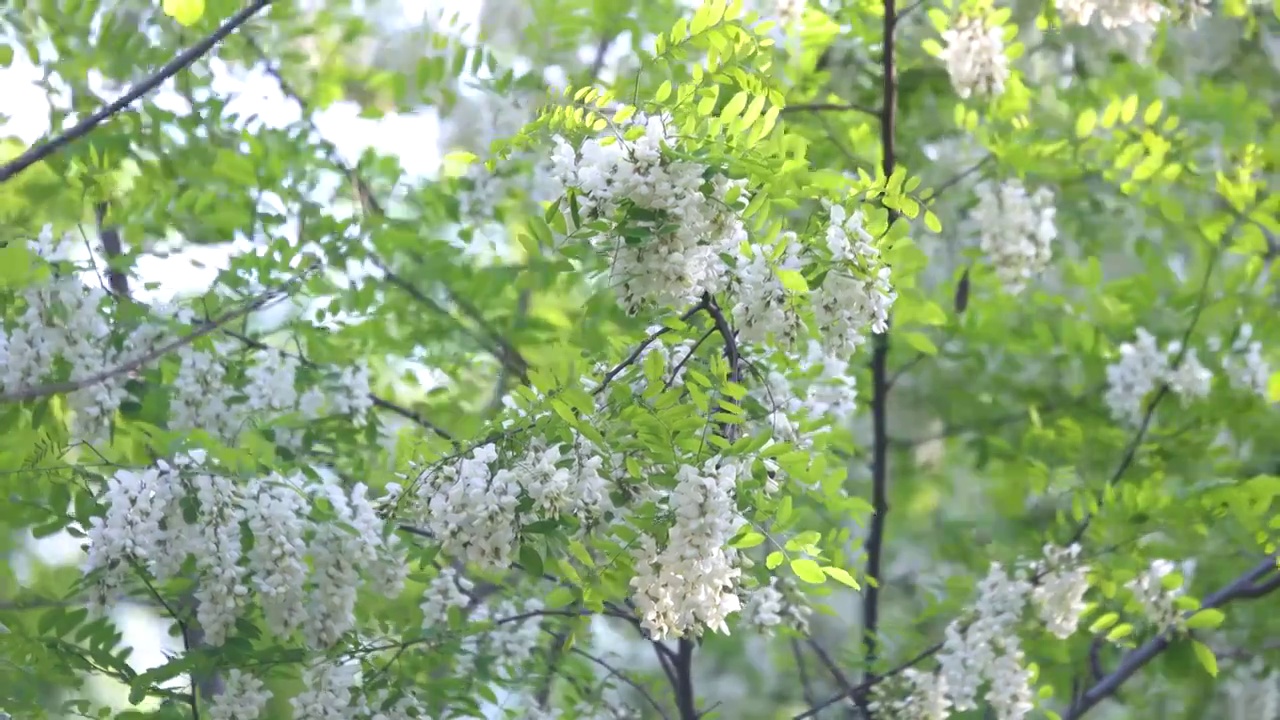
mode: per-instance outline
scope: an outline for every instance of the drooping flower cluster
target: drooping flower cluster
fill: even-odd
[[[1271,374],[1270,364],[1263,355],[1261,343],[1252,339],[1252,326],[1246,322],[1241,327],[1229,350],[1222,358],[1222,367],[1231,387],[1254,394],[1265,399],[1269,397],[1269,385]],[[1216,352],[1221,350],[1221,339],[1215,337],[1210,340],[1210,349]]]
[[[891,285],[891,269],[882,262],[879,252],[865,226],[865,220],[861,212],[849,213],[843,206],[832,204],[829,209],[830,222],[826,234],[826,245],[834,264],[822,285],[813,295],[815,319],[824,346],[830,355],[842,358],[849,356],[865,342],[867,331],[878,334],[887,332],[889,312],[897,296]]]
[[[1053,193],[1044,187],[1030,194],[1019,180],[1006,180],[996,188],[986,182],[974,188],[979,200],[969,220],[978,235],[980,248],[1008,292],[1015,294],[1022,292],[1032,278],[1042,272],[1052,258],[1052,245],[1057,236]]]
[[[205,710],[210,720],[257,720],[261,716],[273,694],[261,680],[245,673],[237,668],[227,672],[221,692],[210,699]]]
[[[1137,25],[1157,23],[1163,19],[1167,12],[1166,8],[1154,0],[1059,0],[1056,6],[1066,24],[1087,25],[1096,18],[1102,29],[1111,30]]]
[[[1025,667],[1018,630],[1029,601],[1035,606],[1050,632],[1062,639],[1073,635],[1085,606],[1079,601],[1087,588],[1086,568],[1078,563],[1079,547],[1061,548],[1046,544],[1043,558],[1029,565],[1040,574],[1036,583],[1022,567],[1009,572],[999,563],[992,563],[987,576],[981,581],[971,617],[954,620],[947,627],[943,646],[938,655],[939,671],[931,675],[917,671],[898,684],[889,684],[872,698],[879,712],[889,719],[942,720],[953,713],[975,710],[982,687],[988,688],[983,697],[998,720],[1022,720],[1034,709],[1030,670]]]
[[[979,584],[974,619],[965,626],[958,619],[948,626],[943,648],[939,655],[940,672],[945,677],[949,698],[956,711],[963,712],[975,709],[980,686],[985,682],[990,686],[985,697],[1000,720],[1017,720],[1027,715],[1033,707],[1029,673],[1022,663],[1023,655],[1017,628],[1032,585],[1019,570],[1009,575],[999,563],[993,563],[987,576]]]
[[[475,587],[470,580],[458,574],[454,568],[445,566],[426,588],[420,607],[423,614],[423,629],[429,629],[448,623],[448,611],[452,608],[465,608],[470,602],[470,593]]]
[[[790,346],[804,329],[804,322],[801,312],[801,299],[796,292],[785,287],[780,277],[779,272],[799,272],[804,268],[800,254],[800,246],[793,233],[786,233],[779,240],[781,255],[775,258],[775,248],[759,244],[750,245],[747,256],[740,261],[734,269],[732,291],[737,301],[732,310],[732,315],[743,342],[764,344],[772,341],[782,346]]]
[[[540,600],[533,598],[522,604],[509,600],[504,600],[495,606],[484,604],[477,606],[468,621],[475,623],[495,623],[481,632],[469,634],[464,638],[457,671],[461,673],[469,672],[481,654],[495,658],[500,675],[505,675],[505,680],[519,677],[523,665],[528,662],[537,648],[542,637],[540,612],[544,609]]]
[[[1176,599],[1182,592],[1181,586],[1170,589],[1165,583],[1165,578],[1173,573],[1176,568],[1173,562],[1161,559],[1153,560],[1148,569],[1125,585],[1133,594],[1147,620],[1160,631],[1181,626],[1185,621],[1176,604]]]
[[[943,48],[940,57],[949,75],[953,88],[959,97],[966,99],[972,96],[994,96],[1002,94],[1010,74],[1009,63],[1006,54],[1002,27],[987,25],[984,17],[963,15],[956,19],[953,25],[942,34]]]
[[[563,444],[532,443],[524,454],[507,467],[499,468],[497,448],[491,444],[479,447],[466,456],[423,474],[419,480],[418,496],[423,523],[446,553],[494,569],[504,569],[510,565],[522,525],[540,519],[552,519],[568,515],[591,519],[610,506],[605,459],[583,439],[579,437],[567,451]],[[523,514],[519,509],[521,498],[529,499],[533,506]]]
[[[742,612],[743,621],[758,628],[767,635],[772,635],[779,626],[789,627],[802,634],[807,634],[809,629],[809,619],[812,613],[812,608],[802,601],[794,587],[785,582],[780,582],[779,576],[771,576],[768,585],[762,586],[747,593]]]
[[[889,720],[944,720],[950,716],[951,708],[945,676],[908,667],[899,676],[878,684],[873,688],[868,706],[874,718]]]
[[[663,546],[650,535],[641,536],[636,553],[636,575],[631,581],[633,596],[644,629],[655,639],[701,633],[705,629],[728,633],[726,618],[742,608],[736,589],[741,570],[737,565],[737,552],[726,546],[745,522],[736,508],[736,491],[739,474],[743,469],[739,464],[714,456],[700,468],[683,464],[676,472],[676,486],[666,502],[675,521]]]
[[[609,259],[609,278],[625,308],[634,313],[644,306],[675,307],[690,305],[704,294],[721,291],[728,269],[720,255],[734,252],[748,236],[741,219],[726,201],[732,194],[741,194],[742,184],[719,174],[706,181],[707,168],[697,163],[663,157],[663,147],[678,144],[660,116],[646,118],[643,133],[634,139],[608,143],[589,138],[578,150],[558,136],[553,156],[553,174],[564,190],[573,190],[584,223],[599,219],[610,223],[610,230],[590,235],[590,244]]]
[[[1080,619],[1086,608],[1083,597],[1089,587],[1087,577],[1089,568],[1078,561],[1081,550],[1080,544],[1074,544],[1067,548],[1058,548],[1048,544],[1044,549],[1044,559],[1035,567],[1039,580],[1032,592],[1032,599],[1038,607],[1041,620],[1052,634],[1061,639],[1066,639],[1075,633]]]
[[[1158,347],[1155,337],[1143,328],[1138,328],[1134,342],[1121,344],[1117,360],[1107,367],[1107,387],[1105,399],[1113,417],[1118,421],[1133,425],[1140,423],[1144,412],[1143,400],[1161,384],[1167,384],[1172,392],[1183,400],[1184,404],[1208,394],[1212,380],[1212,373],[1200,363],[1194,348],[1188,348],[1178,364],[1174,365],[1182,349],[1181,341],[1171,341],[1163,351]]]
[[[354,626],[355,593],[367,580],[382,593],[393,596],[401,590],[408,565],[394,539],[387,539],[361,484],[347,491],[330,481],[309,482],[300,475],[288,478],[272,477],[243,486],[212,468],[198,451],[140,471],[121,469],[110,478],[104,495],[105,515],[90,519],[86,571],[100,573],[93,602],[99,609],[113,600],[111,593],[125,582],[135,561],[162,582],[177,575],[187,557],[194,557],[199,579],[197,592],[199,620],[210,644],[219,646],[255,596],[273,633],[285,638],[300,628],[311,647],[326,648]],[[308,511],[316,497],[323,497],[335,517],[318,517]],[[255,546],[246,554],[241,542],[242,522],[254,533]],[[195,506],[193,520],[186,511]]]

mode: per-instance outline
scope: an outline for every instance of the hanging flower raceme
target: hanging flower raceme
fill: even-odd
[[[986,18],[981,16],[960,15],[942,35],[943,46],[940,57],[947,71],[956,94],[965,100],[973,96],[997,96],[1003,93],[1010,74],[1008,57],[1005,53],[1004,28],[997,24],[988,24]]]
[[[1022,292],[1033,278],[1042,272],[1052,258],[1052,245],[1057,237],[1052,193],[1043,187],[1030,194],[1018,180],[1008,180],[995,187],[988,183],[981,184],[975,189],[979,200],[970,217],[970,223],[978,237],[980,247],[1008,292],[1015,294]]]

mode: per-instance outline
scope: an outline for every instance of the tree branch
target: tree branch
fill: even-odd
[[[200,338],[218,330],[255,311],[263,308],[282,298],[286,287],[266,293],[253,301],[204,324],[188,334],[154,348],[150,351],[110,369],[79,379],[26,388],[0,394],[0,402],[18,402],[52,395],[63,394],[90,387],[141,368],[171,352],[194,342]],[[304,270],[303,275],[293,279],[290,284],[295,283],[310,270]]]
[[[1103,700],[1114,694],[1120,686],[1171,645],[1173,638],[1167,630],[1125,655],[1115,670],[1086,690],[1063,716],[1063,720],[1077,720]],[[1280,586],[1280,582],[1274,579],[1260,585],[1261,579],[1277,571],[1277,554],[1272,554],[1226,586],[1204,599],[1200,609],[1217,608],[1238,599],[1258,597],[1258,588],[1269,587],[1268,593]],[[1187,612],[1184,617],[1189,618],[1200,611]]]
[[[6,182],[31,166],[45,159],[67,145],[84,136],[143,96],[157,88],[167,80],[192,64],[210,51],[214,46],[263,9],[271,4],[272,0],[254,0],[226,21],[210,35],[178,55],[154,74],[137,84],[117,100],[103,107],[68,130],[41,144],[35,145],[10,162],[0,167],[0,183]]]
[[[886,518],[888,511],[888,455],[887,404],[890,385],[888,363],[890,344],[889,331],[887,327],[885,332],[874,336],[871,364],[872,380],[872,499],[873,513],[866,543],[867,559],[866,573],[869,577],[864,594],[862,628],[865,657],[864,679],[874,678],[874,665],[878,656],[879,602]],[[883,87],[881,130],[882,169],[885,177],[891,176],[896,168],[897,69],[895,63],[895,35],[897,19],[896,0],[884,0],[882,75]],[[898,219],[898,214],[890,209],[889,227]]]

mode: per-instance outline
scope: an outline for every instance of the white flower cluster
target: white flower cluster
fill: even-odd
[[[353,693],[358,683],[358,666],[354,664],[342,664],[330,662],[323,662],[304,670],[302,680],[303,690],[290,699],[294,720],[349,720],[354,697]]]
[[[769,371],[762,387],[751,389],[751,396],[768,410],[765,420],[771,428],[775,440],[792,444],[799,448],[812,448],[817,431],[847,425],[857,407],[857,391],[856,378],[849,370],[849,361],[828,353],[818,341],[810,341],[806,354],[780,353],[776,356],[780,363],[794,364],[794,370],[786,373],[776,369]],[[767,458],[765,465],[776,472],[778,468],[775,461]]]
[[[420,605],[423,615],[423,629],[431,629],[448,623],[448,611],[452,608],[466,608],[470,601],[470,593],[474,588],[473,583],[465,577],[458,574],[454,568],[445,566],[431,582],[425,591],[423,600]]]
[[[775,0],[775,12],[781,24],[785,26],[793,25],[801,21],[806,8],[807,0]]]
[[[1081,547],[1078,543],[1066,548],[1058,548],[1049,544],[1044,547],[1044,559],[1034,567],[1040,580],[1032,591],[1032,599],[1039,609],[1041,619],[1052,634],[1061,639],[1066,639],[1076,632],[1080,619],[1086,608],[1083,597],[1089,587],[1087,578],[1089,567],[1079,562]]]
[[[431,718],[429,711],[412,693],[400,693],[394,697],[391,690],[384,688],[370,693],[363,688],[360,668],[357,663],[325,660],[304,670],[302,679],[303,689],[290,700],[294,720],[410,720]]]
[[[988,27],[984,17],[962,15],[942,34],[943,48],[940,57],[947,71],[954,89],[960,98],[967,99],[974,95],[995,96],[1002,94],[1010,74],[1009,62],[1005,53],[1004,30],[1001,26]]]
[[[799,297],[783,285],[778,272],[800,272],[803,266],[799,253],[801,248],[793,233],[782,234],[776,247],[782,253],[775,260],[775,248],[753,243],[749,248],[748,256],[739,261],[733,271],[732,291],[737,301],[731,311],[742,342],[762,344],[772,341],[786,347],[794,342],[804,327]]]
[[[1171,341],[1162,352],[1152,334],[1139,327],[1134,342],[1121,344],[1117,361],[1106,368],[1108,386],[1104,397],[1114,419],[1136,426],[1141,420],[1144,411],[1143,400],[1161,384],[1167,384],[1172,392],[1180,397],[1185,404],[1194,399],[1208,396],[1213,374],[1201,364],[1194,348],[1188,348],[1178,365],[1174,368],[1173,363],[1182,349],[1180,341]]]
[[[938,657],[941,673],[946,680],[949,698],[956,711],[963,712],[976,709],[978,692],[982,682],[990,683],[985,698],[1000,720],[1015,720],[1025,717],[1033,708],[1029,673],[1022,663],[1023,655],[1017,630],[1031,585],[1022,572],[1016,570],[1011,577],[999,563],[992,563],[989,573],[979,584],[974,618],[967,626],[957,619],[948,626],[943,647]]]
[[[705,628],[728,634],[727,617],[742,608],[736,589],[741,570],[737,565],[737,551],[726,546],[745,522],[736,507],[736,487],[743,466],[716,456],[707,461],[701,469],[683,464],[676,472],[677,485],[667,500],[668,511],[675,517],[665,545],[659,550],[658,541],[648,535],[642,536],[635,554],[637,575],[631,579],[633,597],[643,626],[653,640],[701,633]]]
[[[743,185],[717,174],[705,190],[707,168],[697,163],[664,158],[661,147],[676,145],[676,137],[667,130],[661,117],[653,116],[644,121],[644,133],[633,140],[621,140],[607,144],[595,139],[585,141],[579,151],[558,136],[553,154],[553,174],[563,189],[575,191],[584,223],[600,219],[610,222],[613,229],[590,237],[591,246],[609,258],[610,274],[624,306],[633,313],[643,306],[675,307],[690,305],[704,294],[721,291],[728,270],[720,254],[733,253],[748,236],[739,215],[727,204],[731,190],[738,195]]]
[[[1231,347],[1222,360],[1223,370],[1232,388],[1249,392],[1265,399],[1269,397],[1269,385],[1272,368],[1262,353],[1262,344],[1252,339],[1252,326],[1246,322],[1241,327]],[[1209,342],[1210,350],[1217,352],[1221,350],[1221,338],[1214,337]]]
[[[908,667],[899,676],[878,684],[873,688],[868,708],[874,718],[886,720],[944,720],[950,716],[951,708],[945,676]]]
[[[87,572],[100,571],[94,602],[100,608],[111,600],[110,593],[128,579],[131,560],[140,563],[161,582],[176,576],[187,558],[194,557],[199,576],[198,618],[210,644],[219,646],[253,597],[253,589],[272,633],[285,638],[300,628],[311,647],[326,648],[354,626],[354,597],[365,578],[386,595],[394,596],[402,588],[408,565],[394,539],[383,538],[383,526],[366,497],[363,483],[348,492],[328,481],[309,483],[300,474],[287,479],[276,476],[241,485],[207,467],[202,452],[195,452],[141,471],[122,469],[109,479],[102,501],[107,506],[104,516],[92,518],[88,534]],[[315,497],[324,497],[336,517],[315,519],[309,513]],[[242,522],[254,533],[255,546],[246,554],[241,543]],[[198,509],[192,522],[184,516],[184,506],[194,502]],[[354,533],[341,529],[340,522],[356,529]]]
[[[235,344],[221,343],[212,352],[185,345],[176,352],[180,363],[178,375],[173,384],[170,425],[176,429],[202,429],[225,441],[234,442],[248,426],[251,419],[259,421],[281,414],[297,412],[303,421],[318,419],[327,405],[334,414],[349,415],[357,426],[364,426],[373,403],[370,393],[368,366],[361,362],[336,372],[336,377],[324,387],[314,385],[301,395],[296,390],[299,360],[276,350],[258,350],[245,370],[246,384],[242,389],[227,380],[227,369],[222,359],[235,350]],[[298,428],[276,429],[280,444],[297,449],[301,436]]]
[[[1255,658],[1251,663],[1239,665],[1225,680],[1223,684],[1226,712],[1223,720],[1243,720],[1272,719],[1280,717],[1280,672],[1268,669],[1259,658]]]
[[[757,628],[767,635],[772,636],[778,626],[785,626],[794,629],[803,635],[807,635],[809,630],[809,620],[812,610],[787,583],[780,584],[779,576],[772,576],[768,585],[762,586],[746,593],[746,601],[743,605],[742,616],[743,621]]]
[[[1052,245],[1057,236],[1053,193],[1046,188],[1041,188],[1030,194],[1019,180],[1008,180],[995,187],[988,183],[982,183],[975,188],[978,202],[969,219],[979,238],[980,247],[1008,292],[1015,294],[1022,292],[1030,280],[1042,272],[1052,258]]]
[[[1066,24],[1087,25],[1096,17],[1101,28],[1108,30],[1114,30],[1131,26],[1157,23],[1163,19],[1167,12],[1166,8],[1154,0],[1060,0],[1057,4],[1058,10]]]
[[[867,330],[879,334],[887,331],[889,312],[897,294],[892,288],[890,268],[882,262],[879,251],[873,244],[873,239],[866,229],[863,214],[857,211],[851,214],[842,206],[833,204],[829,207],[829,223],[826,235],[826,244],[834,264],[822,285],[813,295],[816,325],[820,330],[823,344],[829,354],[838,357],[848,357],[865,342]]]
[[[1022,568],[1007,572],[1000,563],[992,563],[987,576],[978,585],[978,596],[971,618],[955,620],[947,626],[943,647],[938,654],[939,670],[933,676],[919,671],[904,676],[906,688],[890,684],[875,696],[876,706],[885,717],[903,720],[943,720],[955,712],[965,712],[976,709],[980,688],[987,686],[984,698],[998,720],[1022,720],[1034,709],[1030,670],[1025,667],[1018,629],[1029,600],[1035,605],[1051,633],[1063,639],[1074,633],[1084,608],[1081,598],[1087,587],[1087,569],[1078,563],[1079,546],[1062,549],[1047,544],[1043,558],[1029,566],[1041,573],[1040,584],[1033,583]]]
[[[0,325],[0,392],[14,392],[36,388],[50,380],[60,358],[70,367],[68,381],[84,380],[150,352],[165,331],[162,325],[144,322],[129,335],[120,349],[113,347],[111,328],[100,309],[108,294],[100,288],[84,285],[74,273],[60,274],[56,272],[47,282],[27,287],[19,294],[23,308],[10,332]],[[72,433],[78,439],[95,443],[106,438],[112,416],[129,397],[125,385],[128,378],[122,373],[70,393],[67,398],[73,414]],[[47,227],[37,239],[28,242],[29,250],[44,261],[53,262],[66,257],[71,238],[56,241]]]
[[[469,672],[478,657],[483,654],[491,656],[507,680],[518,679],[525,663],[530,660],[542,637],[540,612],[544,607],[537,598],[526,601],[522,607],[511,600],[504,600],[495,607],[484,604],[478,606],[468,620],[474,623],[496,623],[492,628],[464,637],[456,671],[463,674]]]
[[[537,520],[572,515],[587,519],[597,516],[611,505],[607,492],[609,483],[603,457],[580,438],[566,452],[563,444],[532,443],[524,455],[516,460],[510,468],[498,468],[498,454],[495,446],[490,444],[474,449],[469,455],[424,473],[419,479],[418,494],[422,521],[447,554],[494,569],[508,568],[517,547],[520,529],[523,525]],[[528,498],[534,504],[529,512],[520,513],[520,498]]]
[[[1174,572],[1176,568],[1172,561],[1158,559],[1151,562],[1148,569],[1125,585],[1133,594],[1148,621],[1160,631],[1181,626],[1186,622],[1175,601],[1182,592],[1181,586],[1170,590],[1164,583],[1164,578]]]
[[[231,669],[226,675],[222,691],[210,699],[205,709],[206,716],[213,720],[256,720],[261,717],[272,694],[260,679],[247,674],[239,669]]]

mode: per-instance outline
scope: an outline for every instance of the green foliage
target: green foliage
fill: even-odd
[[[1278,620],[1266,605],[1275,569],[1247,570],[1278,550],[1280,383],[1274,271],[1279,225],[1276,37],[1280,8],[1230,0],[1194,28],[1179,18],[1153,26],[1146,45],[1100,26],[1071,24],[1054,4],[931,1],[896,7],[873,0],[810,4],[795,20],[747,3],[489,2],[470,36],[440,17],[404,26],[398,5],[273,3],[168,84],[0,183],[0,498],[0,710],[21,718],[207,718],[210,682],[243,669],[273,692],[261,718],[294,718],[289,699],[314,684],[308,668],[325,659],[358,665],[370,718],[411,693],[433,717],[532,716],[537,706],[583,717],[609,687],[645,717],[694,717],[689,708],[745,720],[799,717],[871,677],[895,679],[955,623],[971,622],[988,568],[1037,561],[1044,546],[1080,543],[1090,589],[1079,631],[1063,640],[1029,613],[1017,626],[1042,713],[1076,719],[1106,698],[1136,717],[1218,717],[1215,683],[1257,657],[1273,663]],[[207,453],[207,472],[237,488],[366,487],[408,567],[403,591],[384,596],[362,585],[351,625],[322,650],[276,627],[253,588],[222,645],[199,639],[200,554],[172,547],[177,571],[165,576],[144,553],[82,575],[83,551],[53,558],[50,543],[82,544],[107,515],[122,473],[145,473],[195,451]],[[719,254],[743,265],[757,250],[803,330],[749,343],[731,279],[689,305],[623,305],[614,286],[618,251],[596,241],[658,254],[681,220],[634,198],[602,209],[579,187],[549,196],[539,184],[556,144],[634,147],[655,117],[665,125],[660,161],[705,168],[699,197],[742,222],[743,234]],[[46,143],[213,31],[243,5],[225,0],[35,2],[0,8],[0,69],[38,61],[37,86],[53,97]],[[642,548],[680,542],[670,501],[689,467],[711,475],[733,463],[736,526],[727,537],[745,604],[776,588],[781,620],[764,629],[753,608],[729,615],[730,632],[650,644],[634,605]],[[449,514],[439,505],[414,515],[420,488],[463,467],[487,447],[512,475],[533,476],[538,453],[559,446],[554,472],[597,454],[606,468],[609,511],[560,511],[527,491],[513,501],[512,552],[498,566],[416,522]],[[838,381],[858,387],[856,414],[782,418],[771,394],[778,383],[832,389],[804,348],[827,337],[818,300],[837,276],[869,281],[884,266],[895,294],[889,331],[839,358]],[[370,368],[369,411],[264,411],[246,391],[228,396],[230,409],[258,407],[229,429],[183,425],[186,351],[220,358],[225,386],[247,388],[262,364],[297,362],[297,390],[334,390],[355,367]],[[73,327],[73,311],[42,306],[41,287],[77,273],[95,288],[103,378],[87,380],[67,358],[49,359],[37,387],[10,381],[20,329],[34,315],[48,328]],[[1006,217],[981,214],[982,192],[1014,182],[1052,193],[1053,258],[1012,293],[988,237]],[[1117,416],[1108,389],[1143,329],[1179,364],[1195,358],[1213,373],[1202,396],[1165,377],[1142,391],[1134,423]],[[971,19],[993,32],[1013,70],[1000,93],[959,96],[945,67],[955,32]],[[151,300],[168,278],[155,258],[195,250],[223,264],[175,298],[193,317],[158,315]],[[314,496],[303,513],[308,547],[367,531],[333,496]],[[228,101],[224,68],[255,69],[281,102]],[[101,437],[83,438],[85,389],[110,386],[127,397],[109,411]],[[194,471],[163,476],[188,493],[165,522],[195,524],[218,504],[194,490]],[[859,218],[867,246],[852,260],[833,248],[832,207]],[[123,367],[135,331],[157,323],[180,343]],[[1172,606],[1168,624],[1153,621],[1140,581],[1158,559],[1177,565],[1155,581]],[[169,651],[146,667],[134,661],[151,639],[125,625],[135,611],[161,623]],[[466,601],[428,617],[424,602],[453,571],[470,583]],[[428,111],[438,117],[442,137],[378,137]],[[493,639],[531,617],[536,638],[526,659]],[[40,256],[31,242],[65,237],[90,266]],[[658,658],[615,669],[605,650],[609,622],[617,644]],[[246,554],[275,536],[233,517],[234,534]],[[89,602],[116,569],[124,579],[103,616]],[[357,143],[332,137],[341,109],[355,106]],[[41,143],[4,137],[0,167]],[[1088,692],[1139,660],[1124,691]],[[1258,343],[1257,365],[1246,371],[1247,342]]]

